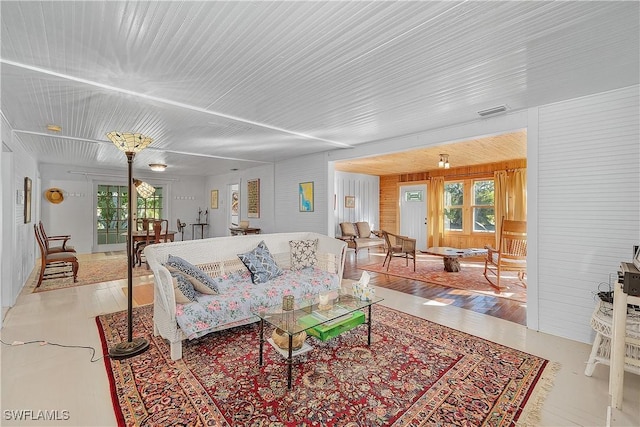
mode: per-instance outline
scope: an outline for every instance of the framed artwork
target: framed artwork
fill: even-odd
[[[299,184],[299,212],[314,212],[314,182],[304,182]]]
[[[26,224],[31,222],[31,210],[32,188],[32,180],[28,177],[24,177],[24,192],[25,196],[24,205],[24,223]]]
[[[355,196],[345,196],[345,208],[355,208]]]
[[[211,193],[211,209],[218,209],[218,190],[212,190]]]
[[[260,218],[260,179],[247,180],[247,218]]]

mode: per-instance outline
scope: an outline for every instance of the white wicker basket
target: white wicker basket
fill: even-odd
[[[613,307],[611,303],[600,300],[593,313],[591,319],[591,326],[597,333],[585,371],[585,375],[591,376],[597,363],[610,365],[613,311]],[[627,313],[625,349],[625,370],[633,373],[640,374],[640,310],[628,308]]]

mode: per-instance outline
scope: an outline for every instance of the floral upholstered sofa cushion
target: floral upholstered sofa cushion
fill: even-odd
[[[215,295],[200,293],[196,291],[196,301],[183,304],[176,304],[176,321],[186,336],[190,339],[200,337],[208,333],[234,324],[244,324],[250,318],[260,319],[252,313],[259,309],[276,305],[282,302],[282,296],[291,294],[296,298],[310,298],[321,292],[340,289],[340,280],[337,274],[313,267],[296,270],[283,269],[282,274],[263,283],[253,283],[250,272],[236,273],[231,277],[224,277],[217,284],[219,294]]]

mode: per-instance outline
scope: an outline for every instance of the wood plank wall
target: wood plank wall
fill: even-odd
[[[434,176],[445,176],[445,181],[452,180],[492,177],[495,171],[522,168],[526,168],[526,159],[517,159],[509,161],[465,167],[448,169],[439,169],[417,173],[380,176],[380,223],[381,229],[396,233],[400,230],[398,220],[399,216],[399,185],[420,181],[427,181]],[[456,233],[446,233],[443,245],[460,248],[482,247],[486,244],[495,244],[495,237],[493,233],[474,233],[470,234]]]

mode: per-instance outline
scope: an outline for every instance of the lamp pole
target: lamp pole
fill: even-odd
[[[133,263],[132,259],[133,255],[133,238],[132,234],[133,226],[133,196],[133,189],[132,166],[135,153],[131,152],[126,153],[128,165],[128,215],[127,219],[128,223],[127,236],[127,282],[128,294],[127,298],[128,310],[128,336],[127,341],[132,343],[133,339],[132,335],[133,331],[133,316],[132,312],[133,304],[132,294],[133,282]]]
[[[152,140],[139,134],[130,134],[124,133],[112,132],[107,135],[116,146],[126,154],[128,165],[128,192],[127,245],[127,288],[128,322],[127,341],[118,343],[109,349],[109,355],[112,359],[119,360],[128,358],[142,353],[148,349],[150,343],[143,337],[133,338],[133,246],[133,218],[132,193],[134,188],[133,183],[132,170],[135,153],[140,151],[150,144]]]

